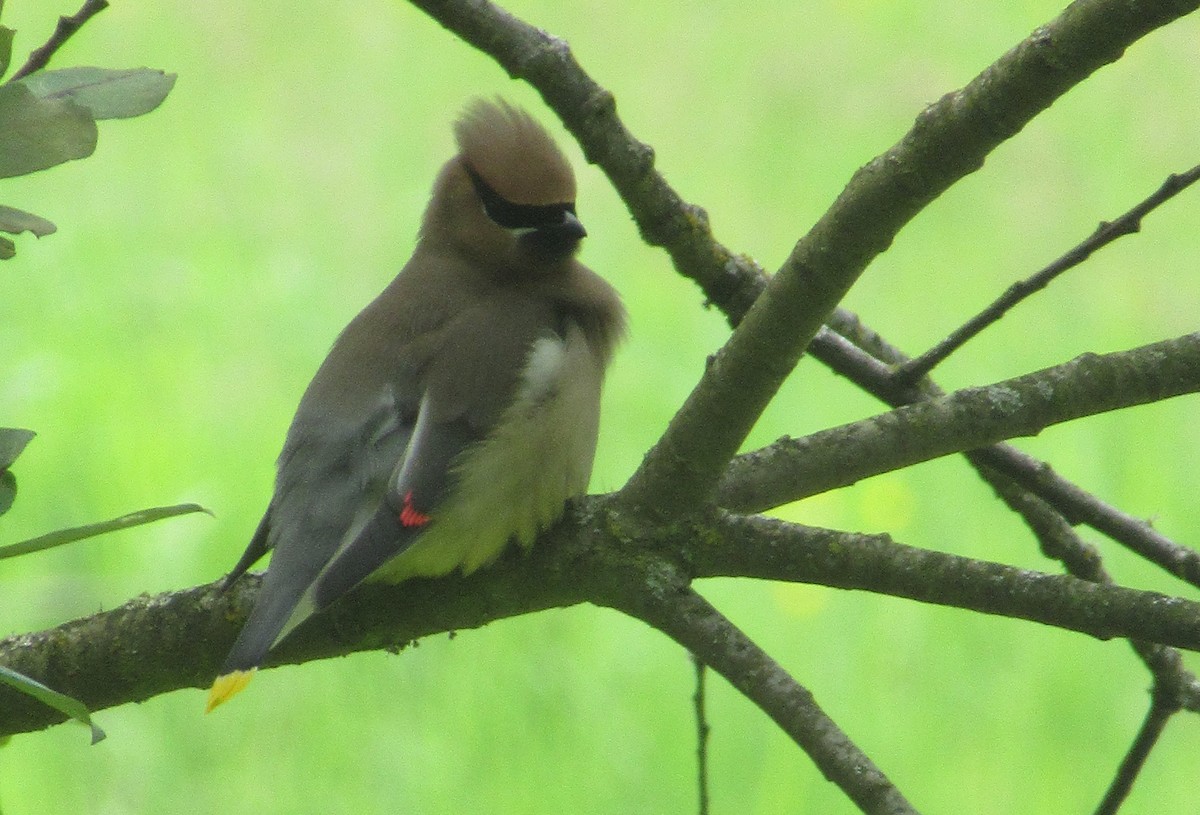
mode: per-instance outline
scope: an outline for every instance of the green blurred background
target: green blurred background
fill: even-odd
[[[382,287],[408,255],[434,171],[451,152],[450,122],[468,97],[503,93],[560,129],[532,92],[402,1],[115,3],[67,46],[55,65],[154,66],[180,74],[162,109],[138,120],[103,123],[95,157],[4,184],[0,200],[53,219],[58,235],[20,239],[17,258],[0,266],[0,423],[40,432],[16,467],[22,493],[0,525],[0,543],[159,504],[196,500],[215,511],[0,564],[3,633],[40,629],[130,598],[214,580],[238,557],[269,496],[275,455],[298,397],[341,326]],[[685,653],[661,635],[609,611],[581,606],[431,639],[398,655],[370,654],[266,672],[235,703],[204,717],[202,691],[186,690],[98,715],[110,738],[94,748],[75,724],[16,738],[0,750],[0,805],[5,813],[694,812],[692,669]],[[859,166],[900,138],[922,107],[961,84],[1059,10],[1054,1],[1006,0],[630,3],[521,0],[509,10],[570,40],[580,62],[614,94],[627,125],[658,152],[660,168],[685,197],[707,208],[719,239],[773,269]],[[1090,812],[1145,712],[1149,678],[1127,647],[1015,622],[861,594],[749,581],[708,581],[700,589],[776,656],[923,811],[988,813]],[[907,351],[917,353],[994,296],[1148,194],[1168,175],[1200,161],[1200,18],[1157,32],[1059,103],[915,221],[854,289],[847,304]],[[1199,194],[1191,190],[1127,238],[1028,303],[949,362],[939,376],[948,388],[985,383],[1091,352],[1121,349],[1196,329]],[[610,379],[593,490],[619,488],[680,403],[727,328],[657,250],[646,248],[609,184],[570,144],[580,175],[579,211],[590,232],[582,257],[623,291],[633,328]],[[1061,472],[1188,544],[1200,540],[1194,471],[1200,440],[1194,398],[1056,428],[1019,446],[1054,461]],[[1025,532],[957,460],[941,460],[783,509],[786,518],[856,530],[888,530],[907,543],[1054,571]],[[710,689],[714,813],[844,813],[854,808],[762,714],[715,678]],[[867,416],[879,406],[806,360],[755,432],[755,444]],[[1176,719],[1137,785],[1128,812],[1196,811],[1200,723]],[[4,11],[21,55],[45,39],[63,6],[12,0]],[[1100,540],[1122,583],[1187,591]]]

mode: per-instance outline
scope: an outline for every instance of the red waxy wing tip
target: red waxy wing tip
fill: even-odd
[[[399,519],[402,525],[409,527],[423,526],[431,520],[430,516],[417,510],[413,505],[413,495],[411,490],[404,496],[404,505],[399,515]]]

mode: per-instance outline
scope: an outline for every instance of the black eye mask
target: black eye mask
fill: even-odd
[[[466,170],[489,218],[502,227],[513,230],[538,229],[557,226],[564,223],[567,213],[575,214],[575,207],[573,203],[538,205],[515,204],[507,200],[486,183],[474,169],[464,164]]]

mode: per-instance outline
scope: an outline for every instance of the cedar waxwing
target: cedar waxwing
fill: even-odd
[[[539,532],[561,516],[566,500],[587,490],[597,438],[600,389],[605,368],[624,331],[625,313],[612,286],[573,258],[585,231],[576,214],[573,170],[548,133],[527,114],[503,102],[477,101],[469,106],[454,128],[459,154],[444,165],[436,180],[413,256],[387,288],[343,329],[301,400],[280,454],[274,496],[246,551],[222,585],[228,586],[269,550],[274,551],[253,610],[209,692],[209,711],[244,688],[271,648],[299,624],[367,578],[397,582],[410,577],[472,572],[496,559],[511,539],[528,548]]]

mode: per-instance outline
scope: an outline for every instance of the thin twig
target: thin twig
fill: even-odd
[[[1072,575],[1097,583],[1111,585],[1113,581],[1103,566],[1099,553],[1090,545],[1082,540],[1066,518],[1044,501],[1028,492],[1009,477],[984,464],[978,464],[979,472],[1008,506],[1025,520],[1039,540],[1043,554],[1061,562]],[[1169,716],[1181,709],[1196,711],[1200,702],[1200,686],[1195,675],[1184,668],[1180,652],[1174,648],[1140,640],[1129,640],[1130,646],[1154,677],[1154,704],[1159,705],[1163,726]],[[1149,754],[1151,744],[1146,737],[1147,727],[1143,726],[1111,785],[1106,801],[1115,804],[1109,812],[1115,811],[1117,792],[1122,788],[1127,793]],[[1158,701],[1162,696],[1168,701]]]
[[[707,721],[706,708],[706,666],[702,659],[692,652],[691,657],[694,666],[696,683],[693,698],[697,732],[698,798],[698,807],[699,815],[708,815],[710,806],[708,760],[708,742],[711,728]]]
[[[1157,552],[1173,574],[1185,570],[1188,563],[1195,565],[1195,553],[1168,540],[1143,521],[1131,518],[1053,473],[1048,466],[1007,445],[998,445],[966,455],[969,461],[1003,501],[1024,520],[1038,540],[1044,555],[1061,562],[1071,575],[1104,585],[1113,585],[1096,549],[1082,540],[1063,513],[1070,510],[1078,519],[1085,515],[1110,537],[1137,551]],[[852,313],[840,312],[836,315],[840,329],[855,339],[829,340],[830,349],[838,342],[847,343],[860,354],[841,353],[839,372],[855,381],[867,381],[879,385],[884,362],[894,364],[904,356],[863,325]],[[1154,677],[1156,693],[1170,692],[1177,701],[1176,708],[1200,713],[1200,681],[1185,668],[1179,651],[1166,645],[1131,639],[1129,644]],[[1106,807],[1124,787],[1123,798],[1147,758],[1151,745],[1144,725],[1117,774],[1102,807]],[[898,398],[922,398],[916,385],[903,385],[893,382],[881,388],[877,395],[889,393]],[[926,398],[939,394],[941,390],[926,376],[918,387]],[[1031,481],[1054,487],[1054,495],[1040,497],[1029,490]],[[1136,763],[1131,759],[1140,752],[1140,758]],[[855,375],[860,368],[866,375]]]
[[[1010,438],[1035,435],[1050,426],[1106,411],[1159,401],[1172,396],[1200,391],[1200,336],[1199,332],[1134,349],[1103,355],[1086,355],[1053,367],[1003,381],[927,399],[851,423],[818,431],[802,438],[785,438],[732,460],[715,495],[719,505],[740,512],[759,512],[936,457],[973,450]],[[1167,565],[1173,574],[1187,573],[1190,562],[1194,583],[1200,588],[1200,555],[1186,552],[1167,541],[1171,558]],[[1040,469],[1026,476],[1031,483],[1042,482]]]
[[[935,367],[985,329],[1000,320],[1009,310],[1028,297],[1044,288],[1058,276],[1087,260],[1092,254],[1121,237],[1140,232],[1142,218],[1200,179],[1200,164],[1185,173],[1170,175],[1154,193],[1115,220],[1102,222],[1090,236],[1053,262],[1027,279],[1012,284],[998,299],[923,354],[905,364],[895,371],[894,376],[901,386],[912,384],[926,375]]]
[[[1136,779],[1170,719],[1179,709],[1178,701],[1171,693],[1161,692],[1156,684],[1147,714],[1140,729],[1097,810],[1095,815],[1115,815],[1129,793]]]
[[[693,578],[738,577],[806,583],[851,590],[860,590],[932,604],[1039,623],[1104,639],[1140,639],[1200,652],[1200,603],[1156,592],[1111,585],[906,545],[885,534],[854,533],[803,526],[771,517],[724,514],[702,528],[713,542],[690,555]]]
[[[627,206],[646,243],[666,249],[679,273],[698,283],[708,303],[718,305],[732,326],[737,324],[766,285],[767,274],[750,257],[733,253],[714,238],[705,210],[684,200],[655,167],[654,149],[634,137],[617,114],[614,94],[597,83],[575,59],[567,42],[521,20],[494,3],[453,0],[409,0],[465,42],[490,56],[513,77],[522,78],[538,91],[578,141],[587,160],[601,168]]]
[[[1026,489],[1007,474],[981,461],[975,461],[976,467],[984,481],[989,484],[1004,503],[1024,520],[1038,540],[1042,552],[1046,557],[1059,561],[1072,576],[1100,584],[1113,585],[1114,581],[1105,569],[1099,551],[1081,538],[1069,521],[1060,511]],[[1131,647],[1155,677],[1156,686],[1173,689],[1181,708],[1200,711],[1200,687],[1195,676],[1184,668],[1180,654],[1176,649],[1150,642],[1130,640]]]
[[[1143,520],[1136,519],[1107,504],[1054,473],[1048,466],[1004,443],[968,454],[967,459],[1004,502],[1023,519],[1038,540],[1044,555],[1060,561],[1071,575],[1108,586],[1114,582],[1104,569],[1098,552],[1078,536],[1071,521],[1087,523],[1111,538],[1161,564],[1172,573],[1192,582],[1197,570],[1197,553],[1164,537]],[[886,368],[906,363],[904,355],[859,320],[853,313],[840,309],[831,318],[832,328],[820,335],[812,350],[831,368],[893,406],[942,395],[941,389],[927,376],[915,384],[887,380]],[[1170,688],[1182,709],[1200,713],[1200,680],[1184,667],[1179,650],[1156,643],[1132,639],[1129,644],[1154,677],[1155,689]],[[1131,765],[1123,764],[1118,776],[1128,787],[1137,773]]]
[[[15,81],[45,67],[56,52],[91,18],[109,6],[108,0],[86,0],[80,10],[73,15],[60,17],[53,33],[46,43],[32,51],[25,64],[15,71],[8,81]]]
[[[621,596],[612,605],[660,630],[689,650],[760,708],[805,751],[827,779],[836,784],[866,815],[909,815],[916,812],[887,777],[818,705],[811,692],[802,686],[733,623],[684,582],[681,586],[665,592],[654,582],[643,584],[656,586],[635,598]],[[664,577],[666,583],[680,582]]]
[[[1071,523],[1087,525],[1111,538],[1172,575],[1200,588],[1200,552],[1175,542],[1155,529],[1146,521],[1132,516],[1102,501],[1095,496],[1054,472],[1049,465],[1008,445],[996,445],[992,447],[971,452],[968,456],[974,463],[983,463],[996,468],[1051,504]]]
[[[1074,523],[1086,524],[1193,585],[1200,585],[1200,553],[1177,543],[1156,530],[1146,521],[1132,516],[1105,502],[1054,472],[1050,466],[1008,444],[1002,443],[969,453],[966,458],[978,469],[982,463],[994,467],[1051,505]],[[914,385],[904,385],[888,378],[884,371],[904,364],[909,359],[863,324],[853,313],[840,309],[830,319],[831,329],[818,337],[823,342],[815,343],[811,352],[830,367],[882,401],[896,407],[918,400],[943,396],[944,392],[929,377]],[[857,354],[847,348],[858,347]]]
[[[1133,649],[1153,673],[1157,687],[1165,689],[1176,697],[1178,709],[1200,714],[1200,681],[1194,673],[1184,668],[1182,655],[1177,649],[1155,643],[1148,643],[1136,640],[1131,642]]]

